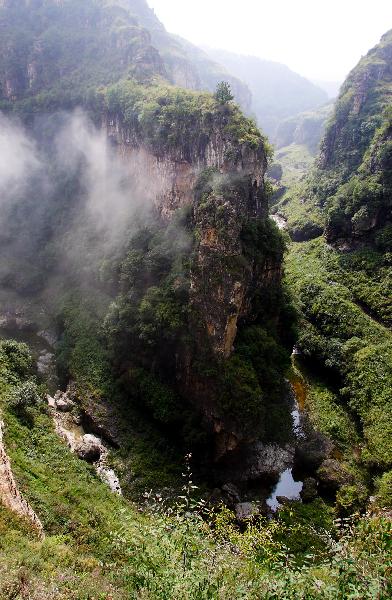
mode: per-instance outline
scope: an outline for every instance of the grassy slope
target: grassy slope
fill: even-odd
[[[368,485],[371,490],[378,484],[381,473],[392,467],[392,453],[391,438],[392,428],[391,381],[392,333],[383,322],[388,321],[391,307],[390,294],[383,291],[387,283],[385,272],[389,269],[388,258],[373,251],[358,250],[349,254],[341,254],[325,244],[323,238],[301,243],[292,243],[286,266],[287,280],[298,301],[298,306],[303,318],[299,342],[307,368],[303,371],[309,385],[308,405],[313,421],[317,427],[332,438],[355,477],[357,486]]]
[[[350,531],[341,532],[339,545],[333,541],[338,532],[332,526],[329,511],[319,503],[285,510],[278,521],[255,524],[242,534],[234,525],[228,511],[211,514],[207,522],[199,518],[200,507],[194,506],[189,484],[175,511],[158,510],[159,498],[150,511],[144,512],[125,500],[114,495],[98,480],[92,467],[76,458],[54,432],[52,422],[44,407],[28,408],[17,416],[8,406],[8,393],[30,375],[27,360],[18,375],[2,344],[0,348],[2,418],[6,420],[6,444],[19,485],[44,523],[46,540],[38,541],[27,525],[0,507],[0,546],[2,557],[0,568],[0,597],[5,600],[28,598],[32,600],[60,599],[69,600],[140,598],[180,599],[197,598],[345,598],[351,589],[362,598],[388,598],[386,574],[390,525],[384,518],[374,517],[361,521]],[[321,530],[320,535],[314,532],[315,525]]]

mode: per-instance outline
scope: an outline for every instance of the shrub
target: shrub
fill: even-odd
[[[376,490],[377,492],[377,504],[384,508],[392,508],[392,470],[387,472],[382,475],[377,482]]]
[[[28,381],[21,384],[12,390],[8,396],[7,401],[8,405],[11,409],[15,411],[22,412],[29,408],[35,407],[40,403],[41,399],[37,386],[34,382]]]

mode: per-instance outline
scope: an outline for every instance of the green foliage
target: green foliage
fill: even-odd
[[[288,277],[290,285],[298,296],[302,313],[306,320],[299,339],[299,344],[309,365],[323,370],[326,379],[334,383],[336,389],[329,392],[315,391],[310,394],[310,399],[319,414],[318,425],[335,439],[341,447],[348,448],[352,434],[350,410],[360,420],[363,430],[361,437],[363,445],[361,459],[364,463],[385,469],[390,468],[392,459],[391,434],[392,419],[391,390],[392,339],[389,330],[362,310],[354,295],[361,290],[371,290],[373,280],[364,278],[368,270],[374,275],[375,255],[363,251],[342,257],[339,253],[326,247],[320,239],[305,244],[293,246],[288,265]],[[331,410],[331,418],[328,424],[327,410]],[[357,265],[362,265],[362,270],[357,270]],[[352,444],[358,438],[354,434]]]
[[[104,104],[110,115],[121,116],[124,124],[132,129],[134,135],[151,145],[156,153],[181,152],[182,158],[190,161],[201,153],[207,147],[213,123],[227,135],[230,144],[245,144],[255,149],[264,147],[265,153],[269,153],[269,147],[254,122],[243,115],[236,104],[225,104],[223,111],[220,104],[209,94],[176,88],[169,85],[160,85],[140,86],[136,82],[127,80],[110,87],[103,93]]]
[[[100,394],[112,380],[110,372],[110,365],[107,350],[103,342],[103,338],[98,325],[99,320],[102,316],[95,302],[81,297],[77,294],[67,298],[61,312],[59,318],[64,332],[57,351],[59,369],[64,378],[69,374],[76,380],[81,388],[94,394]]]
[[[126,352],[130,359],[133,355],[137,362],[149,361],[160,352],[168,365],[173,359],[174,346],[186,331],[189,284],[188,263],[192,245],[192,236],[180,222],[182,218],[180,214],[168,227],[156,223],[138,232],[130,242],[128,252],[121,266],[120,273],[121,292],[116,301],[110,308],[105,324],[105,329],[110,340],[117,345],[118,351]]]
[[[2,381],[11,384],[17,384],[31,373],[32,369],[32,358],[28,346],[25,344],[17,342],[13,340],[0,340],[0,376]]]
[[[306,402],[309,412],[311,421],[317,430],[322,432],[335,441],[338,448],[348,454],[354,445],[358,444],[360,439],[350,413],[344,405],[340,401],[339,397],[320,380],[315,380],[313,377],[312,383],[307,395]]]
[[[123,599],[145,596],[155,599],[210,598],[254,600],[265,597],[288,598],[335,598],[338,590],[364,598],[387,598],[390,592],[388,580],[388,564],[390,557],[390,522],[378,516],[367,516],[338,530],[332,522],[330,509],[320,501],[307,505],[291,503],[274,520],[255,519],[244,530],[238,528],[227,509],[212,512],[192,495],[194,487],[189,474],[180,498],[167,504],[160,494],[147,493],[148,505],[138,510],[123,498],[114,495],[97,477],[92,467],[72,454],[54,431],[51,416],[36,411],[32,429],[6,410],[6,445],[18,483],[44,525],[46,538],[39,542],[26,523],[0,506],[0,548],[2,555],[0,570],[0,591],[2,598],[11,599],[22,590],[35,600],[55,598],[72,598],[112,597]]]
[[[359,483],[352,485],[344,485],[338,490],[336,498],[336,506],[340,514],[352,515],[354,512],[363,511],[366,506],[368,496],[366,487]]]
[[[40,403],[41,399],[37,386],[33,381],[28,381],[22,383],[18,386],[13,389],[9,394],[7,398],[7,403],[10,408],[16,412],[23,411],[29,408],[36,407]]]
[[[380,507],[387,508],[392,508],[392,471],[388,471],[382,475],[377,482],[377,488],[376,486],[377,494],[377,503]]]
[[[217,84],[217,86],[215,94],[215,98],[219,104],[223,105],[227,104],[232,101],[234,97],[231,92],[231,89],[229,83],[225,81],[221,81],[221,82]]]
[[[244,360],[241,356],[235,354],[221,365],[221,372],[219,376],[220,390],[219,403],[225,415],[233,418],[237,421],[246,424],[257,422],[259,423],[264,411],[262,399],[262,391],[259,385],[258,378],[256,372],[250,363]]]
[[[274,260],[278,263],[282,260],[285,249],[285,242],[274,222],[270,220],[263,220],[259,219],[246,222],[243,226],[241,237],[244,255],[251,261],[254,260],[261,264],[269,259]]]
[[[182,416],[180,409],[180,402],[173,389],[167,385],[165,385],[150,373],[143,369],[133,369],[126,375],[129,380],[129,388],[132,394],[136,396],[136,399],[149,409],[153,417],[157,420],[163,423],[172,423],[180,420]]]

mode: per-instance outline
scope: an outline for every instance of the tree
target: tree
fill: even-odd
[[[232,95],[231,88],[228,82],[224,81],[221,81],[217,86],[215,94],[215,97],[218,102],[223,105],[226,104],[234,99],[234,96]]]
[[[24,411],[28,408],[37,406],[41,400],[37,386],[33,381],[28,381],[21,384],[12,391],[7,398],[9,407],[17,411]]]

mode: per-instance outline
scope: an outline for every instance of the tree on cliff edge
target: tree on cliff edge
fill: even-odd
[[[216,100],[221,104],[226,104],[234,99],[234,97],[231,91],[231,88],[228,82],[222,81],[221,82],[217,84],[215,95]]]

